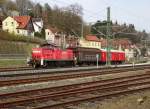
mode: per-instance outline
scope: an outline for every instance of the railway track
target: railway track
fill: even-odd
[[[4,72],[15,71],[20,71],[29,70],[33,70],[33,68],[29,67],[12,67],[8,68],[0,68],[0,72]]]
[[[116,69],[112,70],[114,69],[100,70],[102,71],[97,70],[89,72],[85,72],[71,73],[57,74],[53,75],[55,74],[39,75],[33,75],[25,77],[26,76],[21,77],[9,78],[2,78],[0,81],[0,87],[7,86],[16,85],[23,84],[27,84],[41,82],[45,82],[55,80],[61,80],[65,79],[80,78],[86,77],[97,76],[107,74],[121,73],[129,71],[133,71],[142,70],[149,69],[149,67],[147,66],[140,68],[133,68],[135,69],[131,68]]]
[[[110,67],[109,68],[105,66],[100,66],[98,69],[96,66],[90,67],[81,67],[65,68],[59,68],[47,69],[49,68],[45,69],[40,68],[38,69],[34,69],[30,67],[26,67],[14,68],[0,68],[0,77],[9,77],[24,76],[39,75],[50,74],[54,73],[52,74],[61,73],[66,73],[75,72],[80,71],[78,72],[85,71],[101,70],[114,69],[119,69],[117,68],[123,69],[127,69],[125,68],[130,69],[128,68],[132,69],[132,68],[136,69],[140,67],[141,69],[141,67],[146,68],[147,66],[147,69],[150,65],[150,64],[144,64],[140,65],[140,64],[133,67],[131,64],[130,66],[128,65],[116,66],[114,65]]]
[[[136,92],[140,90],[150,89],[150,72],[145,73],[147,74],[134,75],[136,76],[130,76],[112,79],[107,80],[103,80],[92,82],[77,84],[55,87],[44,89],[32,90],[21,92],[12,93],[0,95],[0,108],[7,108],[20,107],[18,106],[25,107],[26,109],[26,105],[28,108],[39,109],[50,109],[54,108],[59,109],[59,107],[66,107],[71,104],[81,103],[82,102],[94,100],[101,100],[105,98],[122,94],[128,94],[126,93]]]

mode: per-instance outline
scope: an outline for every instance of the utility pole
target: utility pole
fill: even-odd
[[[107,43],[106,41],[107,44],[106,45],[107,49],[106,47],[107,52],[106,61],[106,65],[109,66],[111,65],[110,59],[111,55],[110,57],[111,53],[110,55],[111,44],[110,40],[111,34],[111,29],[110,26],[111,26],[110,22],[111,24],[110,19],[110,7],[108,7],[107,10],[107,33],[106,37]]]
[[[83,40],[84,36],[83,38],[83,33],[84,25],[82,20],[81,27],[81,37]]]

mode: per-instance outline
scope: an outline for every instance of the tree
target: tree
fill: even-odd
[[[34,13],[35,17],[42,17],[42,12],[43,14],[42,7],[39,3],[37,3],[34,8]]]
[[[45,3],[44,6],[45,11],[49,12],[53,11],[52,10],[49,4],[47,3]]]
[[[100,32],[106,35],[107,33],[107,21],[97,21],[96,23],[91,26],[91,33],[94,34],[100,38],[101,37],[106,38],[106,37],[98,33]]]
[[[66,7],[66,10],[76,15],[81,16],[83,15],[83,10],[82,6],[76,3],[77,4],[71,4],[70,6]]]
[[[52,25],[53,20],[52,17],[52,10],[48,3],[47,2],[44,6],[44,15],[45,23],[44,21],[45,25],[49,23],[50,24]]]
[[[2,5],[6,3],[8,1],[6,0],[0,0],[0,5]]]
[[[68,34],[73,33],[73,31],[77,34],[78,34],[79,37],[81,34],[81,29],[83,21],[82,18],[82,12],[83,14],[82,10],[83,10],[81,6],[77,4],[72,4],[74,5],[71,5],[67,7],[65,7],[63,13],[62,14],[64,18],[63,19],[64,24],[65,26],[64,30],[68,32]]]
[[[7,10],[17,10],[17,6],[15,2],[11,1],[7,1],[6,5],[5,5]]]
[[[17,8],[21,15],[29,15],[30,12],[33,8],[34,4],[29,0],[16,0],[16,2]]]

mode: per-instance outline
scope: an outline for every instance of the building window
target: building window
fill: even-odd
[[[5,26],[7,26],[7,22],[6,21]]]
[[[14,25],[13,21],[12,23],[11,21],[12,27]]]
[[[48,34],[49,36],[49,31]]]
[[[17,33],[19,33],[19,30],[17,30]]]

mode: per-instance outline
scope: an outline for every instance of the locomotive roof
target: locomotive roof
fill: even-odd
[[[39,46],[41,47],[48,46],[57,47],[58,47],[58,46],[52,43],[44,43]]]
[[[70,48],[68,49],[72,49],[80,51],[98,51],[99,53],[99,49],[95,48],[82,47],[73,47],[75,48]]]
[[[114,52],[125,52],[121,50],[116,50],[112,49],[109,51]],[[105,49],[99,49],[102,51],[108,51]]]

